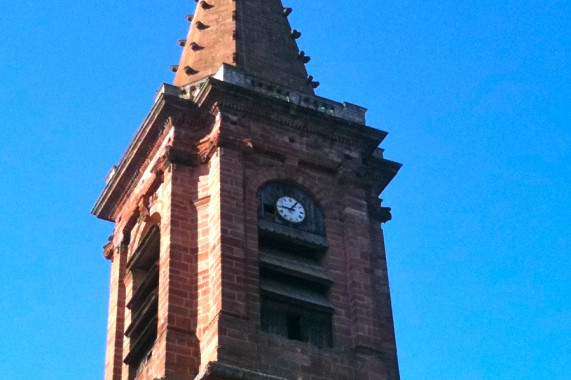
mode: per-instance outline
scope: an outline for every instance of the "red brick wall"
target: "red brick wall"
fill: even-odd
[[[246,221],[244,238],[234,240],[227,246],[223,244],[223,261],[233,272],[224,278],[222,286],[233,290],[228,296],[228,313],[223,313],[221,323],[219,361],[287,378],[320,379],[397,379],[394,338],[388,293],[386,271],[374,271],[374,265],[386,266],[380,239],[371,239],[370,233],[373,228],[381,234],[379,223],[369,219],[367,209],[367,193],[350,185],[342,186],[337,184],[334,176],[293,166],[255,154],[244,154],[224,147],[222,157],[230,173],[245,166],[240,178],[232,178],[232,183],[244,186],[245,192],[229,187],[227,192],[222,192],[223,208],[229,208],[228,215],[236,216],[223,221],[227,231],[243,231],[243,214]],[[257,249],[257,190],[264,182],[282,180],[297,184],[311,193],[324,210],[327,234],[330,247],[326,255],[326,266],[333,281],[330,298],[335,307],[334,321],[334,347],[329,350],[321,350],[303,343],[288,340],[261,331]],[[303,147],[281,143],[290,163],[296,161],[296,149],[307,150]],[[272,133],[265,125],[250,125],[250,130]],[[304,138],[293,131],[288,136],[303,142]],[[234,252],[240,252],[244,244],[246,257],[235,257]],[[243,193],[244,203],[236,202],[235,197]],[[248,273],[245,280],[239,275],[244,272]],[[241,314],[241,310],[247,310],[246,317]]]

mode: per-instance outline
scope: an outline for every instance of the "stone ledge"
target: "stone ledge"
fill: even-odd
[[[252,371],[216,362],[210,362],[207,366],[207,368],[196,376],[194,380],[290,380],[285,378]]]
[[[365,125],[365,120],[366,108],[351,103],[345,102],[341,103],[328,99],[298,91],[246,74],[234,66],[224,63],[212,78],[243,87],[272,97],[277,98],[302,107],[312,109],[327,115],[337,117],[349,121]]]

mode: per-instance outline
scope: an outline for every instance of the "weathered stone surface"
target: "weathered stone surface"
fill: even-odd
[[[390,209],[380,206],[379,195],[401,166],[384,158],[378,147],[387,133],[365,126],[363,108],[319,98],[279,76],[259,80],[242,67],[238,56],[237,65],[204,80],[184,87],[165,85],[157,95],[154,106],[118,166],[114,170],[93,211],[98,217],[115,222],[115,229],[103,254],[112,261],[110,305],[105,380],[189,379],[314,380],[347,379],[395,380],[399,377],[383,236],[379,224],[390,220]],[[318,274],[314,268],[308,268],[306,275],[325,278],[331,284],[326,306],[333,308],[333,346],[324,349],[264,332],[261,328],[260,257],[258,239],[258,190],[270,181],[280,181],[303,188],[322,210],[326,239],[307,235],[309,241],[326,249]],[[137,285],[133,274],[126,264],[152,226],[160,228],[160,245],[157,337],[152,350],[135,370],[122,363],[132,344],[124,334],[132,319],[128,306]],[[234,20],[233,1],[213,0],[199,2],[196,18],[208,26],[200,32],[231,30],[237,19],[266,25],[284,17],[278,1],[238,0],[236,6],[244,6]],[[234,52],[233,42],[196,40],[194,28],[187,40],[205,47],[195,51],[201,54],[217,43],[218,54],[202,60],[205,65]],[[245,12],[263,4],[269,7],[255,17]],[[289,31],[280,20],[279,27],[289,41]],[[207,12],[223,18],[216,26]],[[269,60],[259,57],[269,75]],[[268,83],[280,83],[281,87],[271,87]],[[262,17],[271,9],[272,17]],[[296,51],[292,59],[299,64]],[[334,108],[345,107],[336,114]],[[279,54],[290,54],[288,48]]]

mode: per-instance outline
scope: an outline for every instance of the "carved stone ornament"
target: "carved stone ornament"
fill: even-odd
[[[144,222],[146,221],[150,214],[150,212],[148,204],[148,199],[147,197],[143,197],[140,201],[138,205],[138,214],[139,212],[138,221],[139,223]]]
[[[163,160],[170,163],[174,165],[180,165],[184,166],[195,167],[199,166],[202,162],[201,156],[195,152],[189,152],[186,150],[169,146],[163,156]]]
[[[154,192],[149,198],[149,209],[151,209],[153,205],[157,200],[159,196],[158,197],[158,193]]]
[[[376,220],[381,223],[385,223],[391,220],[392,218],[391,212],[391,208],[385,207],[383,207],[379,204],[370,204],[368,208],[370,218]]]
[[[165,156],[160,156],[156,161],[151,171],[157,178],[161,183],[164,181],[164,173],[170,170],[170,163],[166,158]]]
[[[195,108],[191,108],[180,112],[178,115],[168,117],[164,125],[167,129],[172,127],[186,129],[192,129],[198,126],[209,125],[206,119],[207,115]]]
[[[210,138],[203,141],[201,141],[198,145],[198,154],[200,157],[201,162],[205,164],[209,162],[211,158],[214,154],[218,146],[217,141],[215,142]]]
[[[253,143],[251,138],[242,138],[230,136],[222,135],[221,134],[218,144],[220,147],[224,147],[236,149],[246,151],[253,150]]]
[[[103,251],[103,255],[105,259],[109,260],[113,260],[114,255],[115,251],[115,247],[113,244],[112,237],[111,237],[109,242],[104,246]]]

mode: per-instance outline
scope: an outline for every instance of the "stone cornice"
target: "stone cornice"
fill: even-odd
[[[176,115],[181,114],[185,107],[189,107],[189,102],[165,91],[158,96],[153,107],[124,154],[113,175],[108,178],[107,184],[91,212],[99,218],[110,221],[114,221],[116,209],[126,195],[136,184],[136,179],[142,175],[141,170],[151,151],[158,139],[165,131],[168,127],[168,119],[172,114]]]
[[[372,187],[375,196],[380,195],[396,175],[402,166],[402,164],[392,161],[383,158],[379,149],[365,161],[365,164],[357,174],[358,177],[364,181],[368,182]]]
[[[217,80],[209,77],[196,100],[202,106],[215,102],[221,113],[237,113],[266,122],[270,122],[278,126],[286,126],[296,130],[316,135],[351,146],[359,148],[364,157],[372,154],[388,133],[365,125],[343,119],[324,113],[288,102],[284,100],[268,96],[240,86]]]

